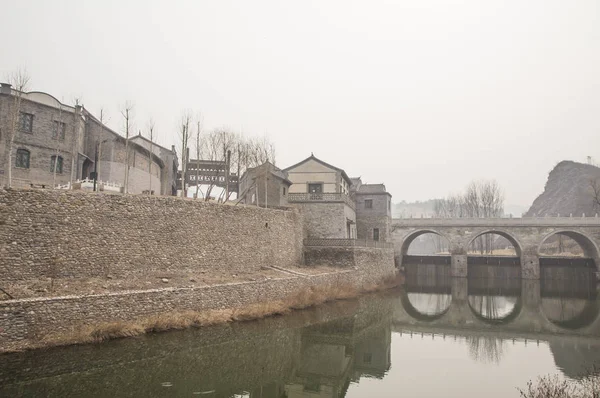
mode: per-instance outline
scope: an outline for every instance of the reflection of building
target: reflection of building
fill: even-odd
[[[579,378],[593,370],[595,365],[597,370],[600,363],[600,344],[592,345],[588,344],[562,344],[558,341],[550,341],[549,346],[551,351],[556,365],[567,376],[573,378]]]
[[[391,344],[391,328],[388,321],[377,323],[363,322],[353,317],[346,318],[307,328],[303,330],[300,358],[291,378],[285,385],[285,391],[288,398],[301,397],[313,398],[320,397],[344,397],[351,381],[358,381],[362,376],[382,378],[390,368],[391,362],[390,348]]]
[[[0,185],[8,184],[8,156],[11,156],[12,186],[17,187],[50,187],[75,183],[79,180],[93,178],[95,171],[102,184],[98,184],[101,190],[108,187],[123,191],[127,158],[129,163],[128,193],[141,193],[150,189],[158,194],[169,195],[174,193],[177,158],[174,150],[157,145],[150,151],[149,142],[139,135],[128,140],[108,128],[82,106],[71,106],[63,104],[51,95],[41,92],[20,93],[12,89],[10,85],[3,83],[0,89]],[[10,152],[10,136],[13,118],[16,114],[17,125],[12,152]],[[20,98],[20,105],[17,110],[16,98]]]

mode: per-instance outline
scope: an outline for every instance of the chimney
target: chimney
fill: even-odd
[[[12,87],[11,84],[7,83],[0,83],[0,94],[6,94],[10,95],[12,91],[11,88]]]

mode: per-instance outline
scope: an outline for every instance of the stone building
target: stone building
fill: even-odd
[[[289,190],[292,183],[288,178],[288,173],[278,168],[270,162],[266,162],[261,165],[253,168],[249,168],[241,175],[239,188],[240,190],[239,199],[240,203],[257,205],[263,207],[272,207],[287,206]]]
[[[128,193],[140,193],[151,190],[162,195],[173,195],[176,182],[177,158],[175,152],[156,144],[150,149],[150,142],[141,136],[134,136],[128,141],[102,123],[82,106],[71,106],[63,104],[51,95],[41,92],[18,92],[3,82],[0,86],[0,186],[8,185],[9,156],[11,160],[11,184],[15,187],[51,187],[73,185],[79,180],[93,178],[95,172],[101,188],[108,185],[119,187],[123,192],[126,164],[126,146],[129,153],[129,174]],[[10,149],[10,137],[15,116],[17,125],[12,151]]]
[[[311,154],[311,156],[296,164],[284,169],[292,183],[287,200],[291,204],[303,210],[305,222],[305,234],[306,238],[337,239],[355,239],[379,241],[386,242],[391,241],[391,225],[392,221],[391,206],[391,194],[386,191],[385,184],[363,184],[360,178],[349,178],[344,170],[322,161]]]
[[[289,190],[288,202],[302,209],[305,221],[305,234],[307,238],[340,238],[353,239],[357,238],[355,204],[350,195],[351,180],[344,170],[329,164],[317,158],[312,153],[311,156],[283,170],[288,173],[288,177],[292,184]]]
[[[351,193],[355,202],[356,206],[357,238],[378,241],[391,241],[391,222],[392,218],[391,209],[391,194],[387,192],[384,184],[363,184],[360,178],[353,178],[353,184],[351,187]]]

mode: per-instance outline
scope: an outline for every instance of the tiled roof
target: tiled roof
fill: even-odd
[[[358,192],[361,193],[386,193],[386,189],[384,184],[362,184],[359,188]]]

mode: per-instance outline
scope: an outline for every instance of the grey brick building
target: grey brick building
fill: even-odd
[[[292,184],[289,189],[288,202],[293,205],[302,209],[304,216],[304,233],[307,238],[328,239],[351,239],[372,240],[386,242],[391,240],[391,196],[383,184],[363,184],[360,178],[349,178],[344,170],[322,161],[311,154],[311,156],[294,165],[282,170],[287,173]]]
[[[355,204],[350,195],[351,180],[344,170],[322,161],[311,154],[311,156],[283,170],[287,173],[292,184],[288,198],[288,202],[302,209],[304,216],[304,230],[306,238],[321,238],[356,239],[356,221]]]
[[[257,205],[263,207],[270,207],[287,206],[289,190],[292,183],[288,178],[288,174],[269,162],[266,162],[261,165],[253,168],[248,168],[242,175],[240,179],[239,190],[239,198],[240,203]]]
[[[105,125],[82,106],[71,106],[63,104],[51,95],[41,92],[18,92],[4,82],[0,86],[0,186],[8,185],[9,163],[10,158],[11,185],[15,187],[53,187],[58,185],[73,184],[78,180],[89,178],[97,171],[98,180],[118,186],[124,185],[126,164],[126,139]],[[128,191],[133,194],[151,190],[156,194],[171,195],[175,190],[177,159],[174,151],[155,144],[150,148],[150,142],[141,136],[133,136],[127,145],[129,153],[129,178]],[[17,123],[11,152],[10,140],[13,122]]]
[[[360,178],[354,178],[351,190],[356,206],[357,230],[357,238],[379,241],[391,241],[391,222],[392,218],[391,211],[391,194],[387,192],[384,184],[363,184]]]

